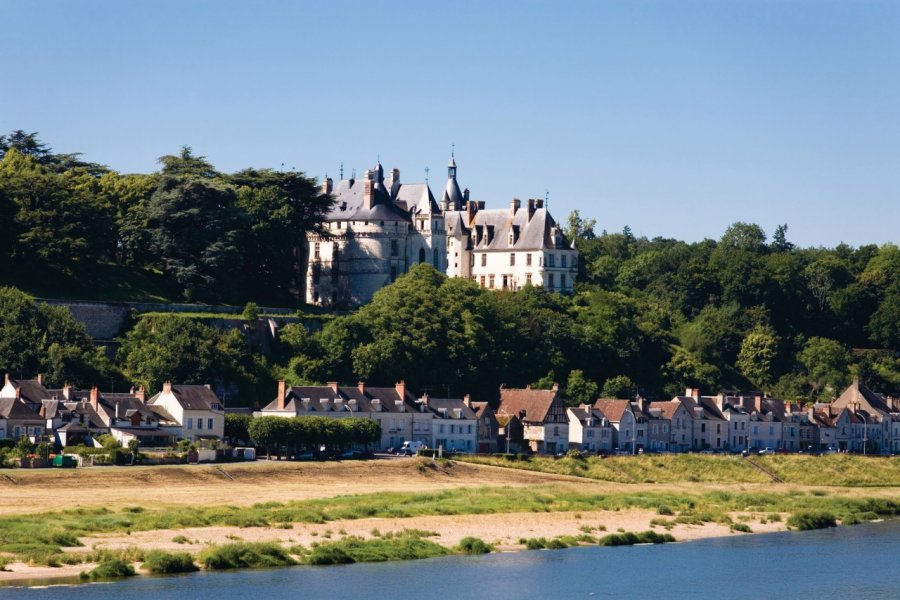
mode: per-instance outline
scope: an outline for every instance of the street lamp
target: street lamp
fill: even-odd
[[[863,419],[864,424],[864,428],[863,433],[864,433],[863,440],[863,455],[866,456],[867,434],[867,420],[864,414],[858,411],[857,410],[856,414]]]

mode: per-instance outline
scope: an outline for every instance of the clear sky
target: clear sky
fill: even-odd
[[[636,234],[694,240],[719,237],[730,222],[757,222],[771,235],[779,223],[789,224],[788,239],[804,246],[898,242],[900,219],[900,1],[814,0],[509,1],[311,2],[251,1],[0,0],[2,64],[0,71],[0,131],[34,130],[58,152],[84,152],[84,158],[130,173],[157,170],[156,158],[188,144],[224,172],[249,167],[295,168],[317,178],[365,171],[380,157],[385,169],[399,168],[403,182],[423,181],[427,165],[436,196],[444,185],[451,144],[455,144],[460,183],[490,206],[506,206],[511,199],[549,196],[551,212],[561,221],[572,208],[597,221],[597,230],[619,231],[627,224]]]

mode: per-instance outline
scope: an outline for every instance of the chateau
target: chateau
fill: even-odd
[[[304,251],[307,258],[305,299],[308,303],[327,306],[356,306],[369,302],[376,291],[392,282],[416,263],[428,262],[449,276],[470,278],[485,288],[515,290],[530,284],[566,293],[571,292],[577,270],[578,253],[540,199],[527,201],[524,206],[519,199],[513,199],[508,209],[486,209],[483,201],[469,200],[469,190],[460,191],[455,158],[450,159],[447,182],[440,201],[436,201],[427,183],[401,184],[399,169],[393,169],[386,180],[380,162],[359,181],[353,178],[340,181],[337,185],[327,177],[322,190],[335,198],[335,203],[326,219],[326,228],[330,235],[308,234]]]

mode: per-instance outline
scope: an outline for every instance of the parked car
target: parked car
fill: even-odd
[[[760,455],[773,454],[775,450],[770,447],[766,447],[759,450],[758,453]]]
[[[358,459],[362,457],[362,453],[357,450],[352,450],[344,452],[340,455],[340,459],[344,460],[353,459]]]

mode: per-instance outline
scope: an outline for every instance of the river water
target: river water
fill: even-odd
[[[610,548],[592,547],[432,559],[406,562],[203,573],[169,577],[144,577],[112,583],[23,589],[0,588],[0,598],[130,600],[148,598],[187,598],[191,600],[343,598],[436,600],[476,598],[596,598],[787,599],[900,599],[900,520],[817,531],[746,535],[678,544]]]

